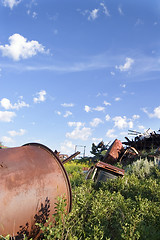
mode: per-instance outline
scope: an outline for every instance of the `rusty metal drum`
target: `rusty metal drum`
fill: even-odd
[[[39,230],[35,225],[36,221],[43,223],[55,213],[55,205],[58,196],[66,197],[66,206],[68,213],[71,208],[71,188],[67,174],[61,162],[54,152],[45,146],[37,143],[30,143],[20,147],[1,149],[0,152],[0,235],[7,236],[5,235],[17,236],[21,237],[23,234],[35,238],[38,234]]]

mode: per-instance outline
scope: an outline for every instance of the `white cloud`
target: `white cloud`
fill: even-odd
[[[66,133],[66,137],[73,139],[80,139],[84,141],[88,139],[91,134],[91,130],[90,128],[82,127],[84,128],[79,129],[81,128],[76,128],[71,132]]]
[[[135,114],[135,115],[132,116],[132,119],[135,120],[139,119],[140,117],[140,116]]]
[[[15,6],[19,4],[21,1],[22,0],[2,0],[2,4],[6,7],[10,7],[11,10],[14,6]]]
[[[86,112],[90,112],[91,110],[91,108],[89,106],[85,105],[85,110]]]
[[[0,111],[0,121],[3,122],[11,122],[13,117],[17,116],[16,115],[14,112],[6,111]]]
[[[9,143],[13,143],[13,139],[9,137],[5,136],[2,136],[1,139],[2,143],[6,144]]]
[[[108,121],[111,119],[110,115],[108,113],[105,117],[105,120]]]
[[[10,100],[6,98],[3,98],[0,102],[1,106],[7,110],[11,109],[15,109],[18,110],[23,107],[29,107],[29,104],[28,104],[23,101],[19,101],[18,99],[18,102],[14,104],[11,104]]]
[[[116,97],[115,100],[116,101],[120,101],[122,99],[120,97]]]
[[[140,130],[144,130],[145,128],[143,125],[139,125],[138,127]]]
[[[104,105],[106,106],[110,106],[111,104],[111,103],[104,101]]]
[[[78,122],[68,122],[68,125],[71,127],[75,126],[75,129],[71,132],[66,133],[66,137],[68,138],[75,139],[87,140],[92,133],[90,128],[88,128],[84,127],[84,123]]]
[[[118,10],[118,11],[120,15],[124,15],[124,14],[121,7],[119,5]]]
[[[115,72],[111,71],[110,73],[113,77],[115,74]]]
[[[33,11],[32,16],[35,20],[37,18],[37,14],[38,13],[34,12]]]
[[[57,115],[61,115],[61,112],[59,111],[55,111],[55,112]]]
[[[74,104],[72,103],[64,103],[62,104],[61,105],[61,106],[66,107],[74,107]]]
[[[143,111],[151,118],[156,118],[160,119],[160,106],[156,107],[153,111],[153,113],[149,113],[146,109],[147,108],[143,108]]]
[[[47,53],[47,51],[45,51],[44,46],[38,43],[38,41],[33,41],[35,40],[30,41],[26,41],[28,40],[19,34],[13,34],[13,35],[9,37],[9,45],[7,44],[3,46],[4,45],[0,45],[0,50],[2,51],[2,55],[14,59],[12,60],[18,61],[21,59],[26,59],[31,57],[37,54],[38,52],[43,53]]]
[[[41,91],[37,93],[38,97],[36,97],[33,99],[34,103],[44,102],[46,100],[45,95],[46,95],[46,91],[45,90],[41,90]]]
[[[60,152],[64,154],[73,154],[75,151],[75,145],[70,141],[66,141],[68,140],[64,141],[63,144],[62,142],[60,148]]]
[[[89,20],[94,20],[98,17],[98,13],[99,9],[95,9],[91,11],[89,16],[88,19]]]
[[[107,137],[111,138],[115,138],[118,137],[114,134],[115,130],[113,129],[109,129],[106,134]]]
[[[14,130],[8,131],[9,135],[13,137],[17,136],[21,136],[25,134],[26,132],[26,130],[24,129],[20,129],[18,133],[18,130],[17,132]]]
[[[121,71],[126,71],[130,70],[132,65],[133,65],[134,61],[132,58],[128,58],[128,56],[125,60],[127,61],[123,64],[125,65],[116,66],[115,68],[120,70]]]
[[[67,112],[63,115],[65,118],[72,115],[72,112],[68,111],[65,111]]]
[[[96,144],[97,144],[103,140],[102,138],[92,138],[92,141]]]
[[[126,88],[126,84],[122,84],[120,85],[122,88]]]
[[[127,116],[120,117],[122,116],[115,116],[117,117],[113,118],[114,124],[114,126],[120,128],[118,129],[123,129],[129,127],[129,128],[133,128],[133,124],[132,120],[129,120],[125,117]]]
[[[125,136],[129,135],[128,134],[128,132],[120,132],[120,135]]]
[[[104,111],[105,109],[105,107],[99,106],[95,107],[97,108],[93,108],[93,110],[98,111]]]
[[[103,123],[103,121],[99,118],[94,118],[90,123],[90,124],[92,127],[96,127],[101,123]]]
[[[79,122],[68,122],[68,126],[73,127],[81,127],[85,125],[85,123]]]
[[[92,108],[87,105],[86,104],[84,109],[86,112],[97,111],[104,111],[105,109],[105,107],[99,106],[98,106],[94,108]],[[105,104],[106,103],[107,105],[107,102],[103,103]]]
[[[110,14],[105,4],[104,3],[100,3],[100,4],[103,8],[103,11],[106,16],[110,16]]]

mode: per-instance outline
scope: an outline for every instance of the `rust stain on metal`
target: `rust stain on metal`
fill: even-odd
[[[67,174],[61,162],[55,154],[50,149],[43,145],[35,143],[30,143],[21,147],[2,149],[0,151],[0,160],[4,160],[0,164],[0,182],[1,186],[0,191],[0,234],[4,236],[8,234],[12,236],[20,236],[25,234],[34,238],[37,236],[39,230],[35,226],[35,222],[43,222],[55,212],[55,204],[58,196],[64,196],[67,200],[67,210],[70,211],[71,207],[71,188]]]
[[[95,167],[104,169],[104,170],[113,173],[111,174],[115,174],[119,175],[124,176],[125,170],[119,168],[109,164],[99,161],[100,162],[96,163]]]
[[[80,154],[80,152],[78,151],[76,152],[69,157],[62,161],[63,165],[64,164],[76,157],[76,156]]]
[[[103,162],[109,163],[113,164],[113,163],[117,162],[117,161],[119,157],[119,155],[123,149],[123,146],[121,141],[117,139],[112,143],[112,144],[108,150],[106,154],[103,159]]]

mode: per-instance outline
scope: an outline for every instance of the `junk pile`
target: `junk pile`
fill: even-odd
[[[159,156],[160,159],[160,129],[156,132],[149,129],[144,133],[141,133],[136,131],[130,130],[129,129],[129,134],[135,136],[135,138],[131,140],[127,137],[124,138],[128,141],[122,143],[121,141],[117,139],[108,147],[109,144],[105,145],[104,145],[103,141],[98,144],[99,145],[92,144],[92,149],[91,153],[95,155],[95,157],[93,157],[93,162],[96,162],[96,158],[97,159],[101,160],[99,162],[95,164],[95,166],[90,169],[88,173],[86,178],[89,179],[93,179],[95,182],[104,181],[109,178],[115,178],[119,176],[123,177],[125,173],[123,169],[118,168],[114,166],[113,165],[119,162],[120,163],[124,166],[130,164],[134,161],[140,156],[142,151],[144,150],[149,153],[152,149],[156,149],[154,153],[154,156]],[[123,144],[127,146],[128,147],[123,147]]]
[[[154,149],[156,149],[160,147],[160,130],[156,131],[158,132],[153,131],[149,128],[146,132],[142,134],[142,133],[135,131],[131,130],[127,130],[129,131],[129,135],[135,136],[135,138],[131,140],[126,137],[124,138],[128,141],[122,143],[127,146],[134,147],[136,150],[141,151],[146,150],[144,151],[149,151],[153,148]]]
[[[95,165],[90,168],[86,177],[86,179],[92,179],[97,183],[101,181],[105,181],[108,179],[114,179],[118,177],[119,176],[123,177],[125,172],[124,170],[111,165],[117,163],[121,158],[123,159],[124,152],[125,152],[122,144],[120,140],[116,139],[107,150],[106,148],[105,150],[105,154],[100,154],[100,149],[99,152],[99,156],[101,161],[97,162]],[[101,146],[104,146],[103,142],[101,142]],[[92,146],[92,153],[93,151],[93,144]],[[103,152],[104,150],[104,149],[102,150]]]
[[[63,160],[60,160],[60,153],[56,151],[54,153],[52,150],[41,144],[35,143],[29,143],[20,147],[10,148],[0,148],[0,177],[1,181],[0,196],[0,235],[5,236],[9,234],[13,239],[22,239],[25,234],[28,238],[38,239],[40,232],[39,228],[35,223],[45,223],[47,219],[53,220],[53,214],[54,214],[58,196],[66,197],[66,209],[69,213],[71,209],[72,197],[71,188],[68,176],[63,165],[77,156],[81,152],[76,152],[70,156],[65,155],[61,156]],[[130,140],[126,137],[127,142],[122,143],[121,141],[117,139],[109,146],[109,144],[105,145],[102,140],[98,145],[92,144],[92,152],[95,156],[93,159],[94,165],[89,169],[86,179],[92,179],[97,183],[110,179],[114,179],[118,177],[123,177],[125,173],[123,169],[113,166],[119,162],[124,166],[132,162],[140,155],[140,151],[145,149],[147,151],[153,148],[157,148],[156,154],[160,156],[160,130],[156,133],[147,131],[143,134],[130,130],[131,134],[136,136],[134,140]],[[123,144],[128,147],[123,148]],[[97,163],[97,158],[100,160]]]

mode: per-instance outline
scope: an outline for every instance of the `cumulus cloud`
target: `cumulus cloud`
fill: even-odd
[[[115,72],[111,71],[110,74],[113,76],[115,76]]]
[[[140,130],[144,130],[145,128],[143,125],[139,125],[138,127]]]
[[[88,128],[84,127],[84,123],[78,122],[68,122],[68,125],[71,127],[75,126],[75,129],[71,132],[66,133],[66,137],[68,138],[75,139],[79,139],[84,141],[87,140],[92,133],[90,128]]]
[[[111,138],[115,138],[118,137],[114,134],[115,130],[113,129],[109,129],[106,134],[107,137]]]
[[[104,105],[106,106],[110,106],[112,104],[106,101],[104,101]]]
[[[151,118],[156,118],[160,119],[160,106],[156,107],[153,111],[153,113],[149,113],[146,108],[143,108],[143,111]]]
[[[46,91],[45,90],[41,90],[41,91],[37,93],[37,97],[34,97],[33,99],[34,103],[38,103],[43,102],[47,99],[45,98],[46,94]]]
[[[99,118],[94,118],[90,123],[90,124],[92,127],[96,127],[101,123],[103,123],[103,121]]]
[[[126,84],[121,84],[120,87],[125,88],[126,88]]]
[[[98,17],[98,13],[99,9],[95,9],[91,11],[89,16],[88,19],[89,20],[94,20]]]
[[[127,61],[123,64],[125,65],[116,66],[115,68],[120,70],[121,72],[130,70],[132,65],[133,65],[134,61],[134,59],[126,57],[128,58],[124,59]]]
[[[129,119],[129,120],[125,117],[127,116],[120,117],[122,116],[117,116],[113,118],[114,124],[114,126],[120,128],[118,129],[123,129],[129,127],[129,128],[133,128],[133,121]]]
[[[94,138],[96,137],[92,138],[92,141],[97,144],[103,140],[102,138]]]
[[[116,97],[115,100],[116,101],[120,101],[122,99],[120,97]]]
[[[66,107],[74,107],[74,104],[72,103],[64,103],[62,104],[61,105],[61,106]]]
[[[120,135],[125,136],[129,133],[127,132],[123,131],[125,132],[120,132]]]
[[[96,111],[101,112],[99,111],[104,111],[105,109],[106,108],[102,106],[98,106],[94,108],[92,108],[87,105],[86,104],[84,110],[87,112]],[[106,101],[106,103],[107,103],[107,102]]]
[[[18,109],[25,107],[29,107],[29,104],[28,104],[23,101],[19,101],[18,99],[18,102],[13,104],[11,104],[10,100],[6,98],[3,98],[0,102],[1,106],[7,110],[12,109],[20,110]]]
[[[55,112],[57,115],[61,115],[61,112],[59,111],[55,111]]]
[[[110,115],[108,113],[105,117],[105,120],[108,121],[111,119]]]
[[[110,16],[110,14],[105,4],[104,3],[100,3],[100,4],[103,8],[103,11],[106,16]]]
[[[95,107],[97,108],[93,108],[93,110],[98,111],[104,111],[105,109],[105,107],[99,106]]]
[[[11,7],[9,8],[11,9],[15,6],[19,4],[21,1],[22,0],[2,0],[2,2],[3,6],[7,7]]]
[[[15,131],[15,130],[8,131],[9,135],[13,137],[17,136],[21,136],[25,134],[26,132],[26,130],[24,129],[20,129],[19,131]]]
[[[37,14],[38,13],[34,12],[33,11],[32,16],[34,19],[37,18]]]
[[[68,111],[65,111],[67,112],[63,115],[66,119],[67,117],[72,115],[72,112]]]
[[[43,53],[48,53],[45,50],[44,46],[42,45],[37,41],[31,40],[33,41],[27,41],[27,39],[22,36],[21,35],[16,33],[9,37],[9,44],[1,45],[0,46],[0,51],[2,52],[2,56],[5,56],[11,58],[16,61],[18,61],[21,59],[26,59],[31,57],[37,54],[38,52]]]
[[[135,120],[139,119],[140,117],[140,116],[135,114],[135,115],[132,116],[132,119]]]
[[[75,145],[70,141],[66,141],[68,140],[64,141],[65,142],[61,143],[60,150],[63,154],[72,154],[75,150]]]
[[[17,115],[13,112],[9,111],[0,111],[0,121],[3,122],[11,122],[13,118],[14,117]]]
[[[68,126],[71,127],[81,127],[85,125],[85,123],[79,122],[68,122]]]
[[[85,105],[85,108],[84,108],[86,112],[90,112],[91,110],[91,108],[87,105]]]
[[[13,143],[13,139],[10,137],[6,136],[2,136],[1,139],[1,140],[4,144]]]

